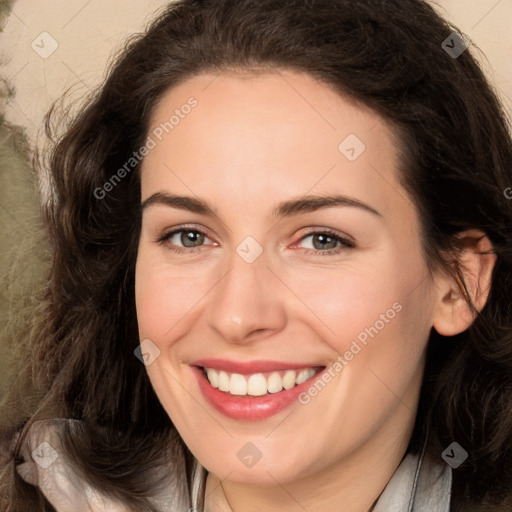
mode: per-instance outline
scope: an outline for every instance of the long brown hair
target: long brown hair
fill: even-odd
[[[54,257],[41,311],[36,318],[26,368],[20,379],[33,378],[34,393],[42,397],[36,409],[10,420],[11,429],[25,427],[17,447],[31,422],[52,416],[82,420],[79,433],[69,430],[62,436],[66,452],[89,482],[140,512],[151,507],[149,499],[158,483],[142,477],[155,463],[180,457],[184,470],[171,476],[190,484],[193,459],[154,393],[145,370],[133,353],[139,343],[134,298],[134,271],[140,226],[140,163],[100,199],[97,190],[142,147],[148,134],[148,120],[158,100],[169,88],[202,71],[291,69],[303,71],[370,107],[391,124],[400,140],[400,179],[420,214],[422,247],[430,270],[441,267],[452,273],[471,305],[457,260],[459,248],[455,233],[473,227],[487,234],[497,256],[488,301],[468,330],[447,339],[432,330],[418,416],[408,450],[416,452],[425,429],[430,432],[428,451],[437,457],[454,439],[469,452],[469,459],[454,472],[453,511],[466,503],[498,502],[512,495],[512,213],[512,203],[504,193],[512,184],[512,144],[505,117],[496,95],[472,55],[472,47],[456,57],[443,49],[442,42],[456,30],[424,0],[179,0],[168,5],[142,35],[133,36],[110,69],[106,81],[74,118],[64,135],[56,140],[46,164],[52,192],[42,208]],[[14,471],[17,453],[13,453],[4,467],[2,478],[2,508],[11,512],[52,510],[38,490],[22,481]],[[21,384],[18,380],[10,393],[11,402]]]

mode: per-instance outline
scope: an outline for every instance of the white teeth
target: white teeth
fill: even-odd
[[[295,385],[296,376],[296,372],[292,370],[288,370],[285,374],[283,378],[283,387],[287,390],[293,388]]]
[[[261,396],[267,393],[267,382],[264,376],[260,373],[258,374],[251,375],[248,381],[247,386],[247,394],[254,396]]]
[[[214,388],[218,388],[218,374],[215,370],[209,369],[207,369],[207,373],[208,379],[210,383]]]
[[[275,393],[280,391],[283,389],[282,380],[282,379],[278,372],[273,372],[270,376],[267,381],[267,389],[269,393]]]
[[[316,374],[316,370],[312,368],[301,369],[300,371],[290,370],[278,372],[267,373],[266,376],[262,373],[253,374],[249,376],[235,373],[230,374],[224,371],[220,371],[210,368],[205,368],[208,380],[213,387],[225,392],[229,392],[233,395],[243,396],[247,395],[254,396],[261,396],[270,393],[277,393],[281,391],[290,389],[297,385],[301,384],[312,377]]]
[[[232,374],[230,379],[229,392],[234,395],[240,395],[242,396],[247,394],[248,387],[248,383],[242,375],[238,374]]]
[[[298,374],[295,381],[297,385],[298,385],[304,382],[310,378],[315,375],[315,371],[312,369],[307,369],[305,370],[301,370]]]
[[[223,371],[220,371],[218,375],[218,389],[225,392],[229,391],[230,387],[230,381],[229,377],[227,373]]]

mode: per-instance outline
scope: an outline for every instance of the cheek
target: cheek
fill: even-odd
[[[374,265],[355,266],[345,265],[338,269],[318,269],[305,272],[291,272],[285,281],[294,283],[293,291],[303,304],[304,314],[309,309],[309,316],[316,324],[315,329],[320,331],[323,339],[329,343],[334,349],[341,353],[350,348],[351,341],[360,335],[360,339],[364,339],[366,330],[376,324],[382,330],[384,320],[393,321],[399,314],[398,310],[402,309],[400,305],[404,295],[402,289],[407,287],[396,280],[395,270],[383,261]]]
[[[303,304],[302,321],[308,316],[312,327],[337,354],[342,356],[350,368],[349,373],[358,374],[362,371],[367,373],[368,366],[384,372],[391,382],[396,382],[401,387],[410,376],[406,371],[416,368],[430,331],[430,312],[429,280],[425,279],[426,269],[420,256],[412,251],[399,253],[391,250],[381,252],[378,257],[366,261],[364,265],[348,262],[338,269],[319,269],[302,272],[291,271],[285,280],[294,284],[294,291]],[[403,367],[402,382],[398,383],[398,367]]]
[[[186,317],[196,310],[212,286],[210,273],[205,268],[199,269],[196,265],[194,268],[185,266],[180,268],[168,264],[163,256],[156,251],[150,251],[141,246],[137,260],[135,278],[135,293],[138,324],[141,339],[150,338],[155,344],[160,345],[172,342],[187,325]]]
[[[158,345],[165,333],[173,326],[165,311],[175,311],[177,291],[174,284],[170,287],[167,279],[161,275],[161,265],[152,257],[150,252],[140,246],[138,255],[135,274],[135,293],[137,317],[141,339],[149,338]]]

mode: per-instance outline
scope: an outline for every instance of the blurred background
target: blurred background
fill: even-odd
[[[4,395],[7,368],[17,365],[17,354],[12,349],[13,332],[22,332],[25,338],[29,334],[18,324],[21,310],[36,306],[43,286],[49,255],[39,221],[39,207],[36,178],[30,171],[29,158],[33,147],[43,145],[44,139],[40,135],[44,115],[54,101],[71,88],[70,99],[79,99],[101,83],[111,57],[121,49],[123,42],[129,34],[141,31],[160,9],[167,5],[169,1],[155,0],[0,0],[0,67],[1,88],[0,127],[0,323],[2,330],[0,341],[0,398]],[[437,10],[460,29],[482,53],[475,52],[510,115],[512,107],[512,0],[440,0],[434,4]]]

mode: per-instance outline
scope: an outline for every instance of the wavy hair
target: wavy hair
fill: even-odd
[[[437,457],[454,439],[469,452],[469,458],[454,474],[452,509],[456,511],[467,504],[502,503],[512,495],[512,223],[512,203],[504,193],[512,184],[512,147],[509,126],[497,96],[469,48],[455,59],[444,50],[441,43],[456,30],[424,0],[179,0],[168,5],[143,33],[132,36],[110,67],[106,80],[74,117],[63,135],[55,138],[45,165],[51,192],[42,208],[53,257],[42,306],[34,321],[27,363],[4,403],[15,402],[28,378],[39,400],[31,410],[10,418],[3,432],[21,429],[21,435],[2,472],[2,510],[12,512],[53,510],[38,490],[21,480],[14,469],[22,439],[33,422],[40,418],[59,417],[83,420],[80,432],[66,431],[62,444],[87,481],[138,511],[151,508],[150,497],[160,483],[142,477],[157,462],[180,457],[183,469],[172,476],[190,488],[194,459],[156,397],[145,370],[132,353],[139,343],[134,295],[134,273],[140,227],[140,164],[100,200],[95,193],[146,141],[150,115],[166,90],[203,71],[221,72],[230,69],[251,72],[286,68],[302,71],[374,110],[391,125],[400,142],[400,181],[412,200],[420,216],[422,249],[430,271],[441,267],[452,274],[473,311],[477,312],[468,295],[458,259],[460,248],[455,234],[470,227],[482,230],[489,238],[497,257],[487,302],[471,326],[461,334],[446,339],[432,328],[418,414],[408,451],[417,452],[424,430],[429,429],[428,451]],[[55,112],[48,113],[47,128],[51,139]]]

